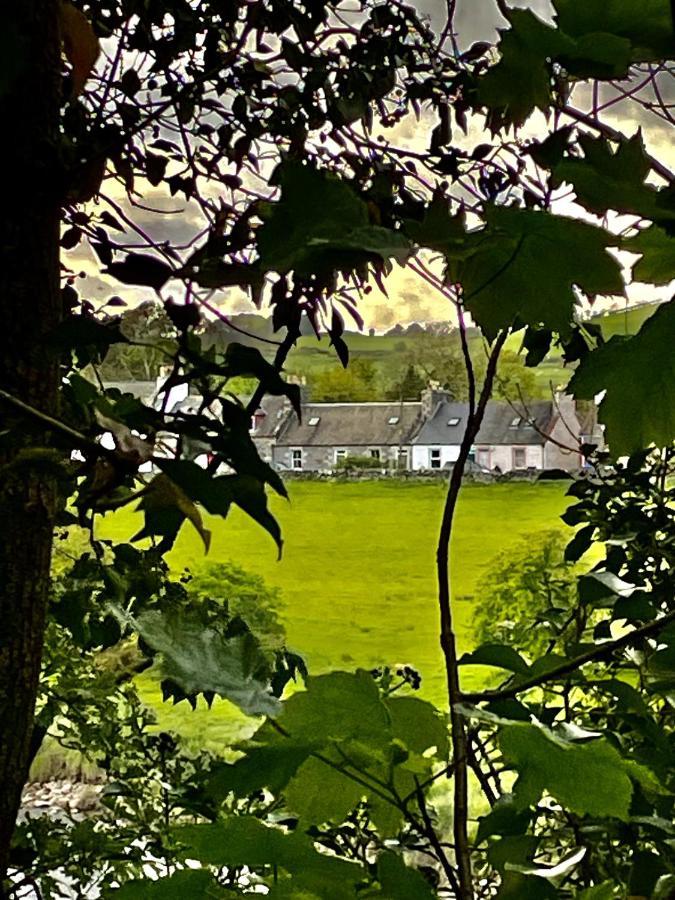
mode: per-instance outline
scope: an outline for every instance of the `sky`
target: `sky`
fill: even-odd
[[[409,269],[395,266],[387,281],[387,297],[376,289],[358,304],[366,326],[384,331],[398,323],[441,321],[453,321],[449,302]],[[197,212],[178,197],[170,198],[148,185],[142,202],[149,207],[166,212],[159,218],[154,212],[136,208],[132,218],[157,239],[180,242],[193,236],[200,220]],[[630,136],[641,126],[648,149],[667,164],[675,166],[675,150],[670,127],[646,112],[636,110],[633,104],[630,109],[617,107],[607,115],[607,122]],[[101,265],[89,249],[81,245],[71,255],[74,271],[86,272],[86,278],[78,281],[79,292],[99,306],[113,294],[120,294],[131,304],[147,299],[149,293],[142,289],[126,288],[110,281],[100,271]],[[498,28],[505,25],[493,0],[458,0],[456,19],[459,46],[464,49],[476,41],[494,40]],[[388,132],[397,143],[422,151],[426,148],[434,121],[428,114],[418,124],[412,115]],[[236,289],[221,292],[212,299],[226,312],[253,312],[254,308],[248,298]],[[668,288],[660,290],[644,285],[628,285],[626,301],[630,303],[661,299],[669,296]],[[420,13],[428,15],[434,29],[440,29],[444,22],[445,0],[419,0],[415,5]],[[552,9],[548,0],[514,0],[513,5],[531,8],[544,18],[550,18]],[[546,133],[546,122],[536,113],[519,134],[525,138]],[[487,137],[474,128],[463,142],[472,147]],[[578,90],[574,101],[582,109],[590,99]],[[613,298],[609,305],[624,302]],[[125,199],[118,194],[117,199],[124,205]],[[569,214],[580,212],[570,207]]]

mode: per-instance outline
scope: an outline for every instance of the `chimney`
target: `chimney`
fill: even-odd
[[[430,382],[427,387],[421,392],[422,415],[425,419],[430,418],[439,403],[444,402],[450,402],[452,398],[451,394],[446,390],[442,389],[437,382]]]

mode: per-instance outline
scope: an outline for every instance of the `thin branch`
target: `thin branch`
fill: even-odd
[[[115,452],[107,448],[55,418],[33,407],[4,390],[0,389],[0,399],[28,417],[43,424],[50,430],[70,439],[75,445],[104,456],[108,456],[113,459],[117,459]]]
[[[615,640],[606,642],[540,675],[531,677],[518,684],[506,688],[463,694],[462,699],[466,702],[477,703],[514,698],[519,694],[546,684],[568,675],[585,665],[612,656],[616,651],[628,646],[635,642],[659,633],[662,629],[675,620],[675,609],[660,618],[629,632]]]
[[[427,808],[423,790],[415,776],[416,788],[416,797],[424,825],[424,833],[433,848],[453,891],[457,896],[461,896],[461,889],[454,869],[449,861],[437,834]]]
[[[471,856],[468,839],[468,770],[466,720],[457,707],[462,701],[459,679],[457,654],[452,612],[450,585],[449,549],[455,512],[460,491],[465,467],[474,441],[478,433],[492,389],[500,353],[508,335],[508,331],[502,331],[494,342],[488,362],[485,377],[475,413],[467,424],[460,448],[458,458],[453,467],[442,519],[437,548],[438,597],[441,621],[441,646],[444,654],[449,701],[454,765],[454,833],[460,885],[459,900],[474,900],[471,866]]]

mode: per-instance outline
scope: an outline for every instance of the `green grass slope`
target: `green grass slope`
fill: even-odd
[[[444,680],[438,641],[438,615],[435,594],[435,547],[445,491],[444,483],[363,482],[355,483],[290,482],[290,503],[274,497],[271,505],[281,524],[285,540],[283,559],[277,561],[274,545],[266,533],[235,509],[226,522],[216,519],[207,522],[214,534],[209,557],[205,557],[200,539],[187,524],[168,560],[177,574],[186,567],[194,571],[209,561],[232,560],[282,589],[284,606],[281,612],[291,648],[303,654],[311,672],[402,663],[414,665],[422,674],[422,695],[440,705],[445,701]],[[471,648],[472,594],[480,577],[497,553],[518,541],[523,535],[562,525],[558,518],[566,506],[564,484],[466,485],[461,496],[452,551],[452,576],[460,650]],[[156,682],[146,676],[141,682],[144,698],[159,710],[162,727],[173,728],[211,745],[226,741],[235,723],[228,703],[215,704],[212,712],[200,707],[193,713],[184,702],[175,708],[161,704]],[[105,519],[100,535],[126,540],[139,528],[138,514],[123,511]],[[484,673],[466,670],[465,685],[476,685]]]

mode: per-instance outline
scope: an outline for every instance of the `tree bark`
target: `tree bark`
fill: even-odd
[[[0,216],[0,388],[36,408],[53,416],[58,413],[59,362],[44,340],[60,319],[58,142],[59,134],[60,75],[59,0],[20,0],[5,17],[3,28],[8,36],[7,50],[0,62],[0,120],[4,127],[3,210]],[[44,632],[54,520],[57,500],[56,481],[41,452],[51,441],[40,425],[29,424],[16,410],[0,401],[0,897],[4,897],[10,844],[28,768]]]

